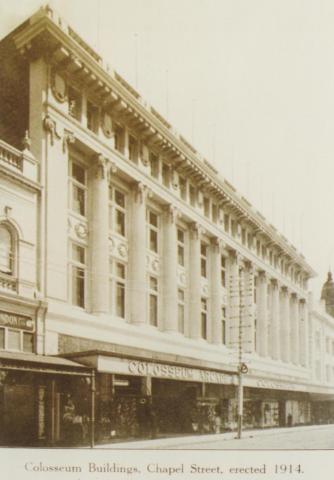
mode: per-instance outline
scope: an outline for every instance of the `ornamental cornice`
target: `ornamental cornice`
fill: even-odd
[[[152,137],[173,154],[181,158],[192,171],[200,176],[207,187],[227,200],[233,208],[237,209],[238,214],[266,236],[286,253],[311,276],[315,274],[313,270],[291,245],[270,225],[266,221],[263,216],[252,207],[247,200],[240,196],[233,187],[223,179],[218,177],[214,171],[185,139],[174,131],[167,121],[152,108],[147,105],[136,91],[116,72],[109,72],[103,67],[101,58],[68,26],[60,21],[53,10],[49,8],[40,11],[28,20],[27,26],[13,36],[17,49],[25,54],[33,51],[33,40],[44,31],[53,38],[54,50],[51,54],[52,60],[56,62],[61,48],[66,54],[69,62],[68,71],[87,79],[91,82],[95,82],[95,90],[100,96],[103,103],[112,107],[117,103],[117,108],[125,109],[128,114],[136,117],[136,121],[151,130]],[[44,42],[45,46],[49,42]]]

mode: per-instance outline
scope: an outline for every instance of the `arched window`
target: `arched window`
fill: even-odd
[[[13,275],[13,240],[11,231],[4,225],[0,225],[0,272],[5,273],[9,275]]]

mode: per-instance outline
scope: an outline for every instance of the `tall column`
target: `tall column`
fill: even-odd
[[[291,359],[294,364],[299,365],[299,350],[300,346],[299,339],[299,303],[298,298],[296,294],[292,294],[291,299],[291,315],[290,319],[291,337],[291,342],[290,346],[291,350]]]
[[[163,248],[164,252],[163,257],[163,301],[164,305],[163,314],[163,327],[165,331],[178,331],[177,296],[177,241],[176,226],[177,210],[173,205],[168,205],[165,210],[163,232],[164,232],[163,243]]]
[[[238,348],[238,333],[240,317],[240,295],[239,272],[239,265],[240,257],[236,251],[232,251],[229,257],[229,268],[230,272],[229,281],[229,318],[228,341],[229,345],[233,348]]]
[[[253,265],[249,263],[243,273],[242,305],[243,315],[242,314],[243,337],[243,352],[248,353],[254,352],[255,342],[255,321],[254,294],[254,269]]]
[[[200,242],[202,230],[200,226],[196,223],[191,225],[190,234],[189,257],[189,302],[190,324],[189,334],[190,333],[190,338],[197,339],[201,337],[201,274],[200,251]]]
[[[282,291],[281,305],[280,314],[280,328],[281,336],[280,334],[281,342],[281,357],[284,362],[290,362],[290,297],[288,288],[283,286]]]
[[[271,285],[271,321],[270,344],[270,351],[271,357],[275,360],[280,360],[280,314],[279,307],[280,309],[279,287],[277,279],[273,279]]]
[[[221,254],[220,250],[221,242],[217,237],[212,240],[210,256],[211,268],[210,291],[211,301],[211,341],[215,344],[222,344],[222,297],[221,289],[222,291],[221,282]]]
[[[299,359],[299,363],[303,366],[307,367],[307,361],[308,339],[308,324],[307,305],[305,299],[301,299],[299,305],[299,336],[300,342]]]
[[[109,218],[108,211],[109,187],[108,172],[109,168],[107,159],[100,155],[98,155],[92,168],[91,182],[91,187],[92,197],[90,221],[91,229],[91,287],[92,311],[95,313],[107,313],[109,310],[109,241],[108,237],[109,233]]]
[[[135,324],[144,324],[148,322],[147,307],[147,283],[146,260],[146,251],[147,247],[146,234],[146,201],[147,197],[150,193],[148,188],[144,184],[140,183],[134,188],[132,210],[131,234],[129,254],[130,280],[129,285],[131,304],[130,310],[131,312],[131,322]]]
[[[262,271],[258,277],[257,292],[257,329],[258,337],[257,346],[258,346],[257,350],[260,356],[266,357],[268,354],[268,310],[267,306],[268,298],[268,289],[267,278],[266,273]]]

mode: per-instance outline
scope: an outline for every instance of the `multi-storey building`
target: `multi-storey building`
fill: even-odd
[[[94,410],[97,440],[144,434],[153,408],[159,433],[210,431],[215,416],[221,416],[224,428],[236,427],[239,353],[249,369],[244,376],[244,423],[246,427],[303,424],[312,422],[312,401],[316,405],[334,393],[334,385],[318,372],[317,322],[329,324],[331,319],[310,315],[307,285],[314,272],[303,256],[260,214],[152,107],[116,72],[105,68],[101,58],[49,7],[44,7],[0,42],[0,138],[1,201],[0,206],[1,290],[0,335],[1,405],[4,442],[17,441],[59,443],[69,434],[68,419],[77,421],[79,434],[85,436]]]

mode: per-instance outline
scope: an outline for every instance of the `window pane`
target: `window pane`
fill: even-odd
[[[180,243],[184,243],[184,234],[183,230],[178,229],[177,232],[177,236],[178,240]]]
[[[157,156],[153,153],[150,153],[150,166],[151,174],[153,177],[158,178],[159,174],[159,160]]]
[[[20,331],[8,329],[8,348],[10,349],[21,350],[20,333]]]
[[[120,206],[124,208],[125,206],[125,195],[121,192],[117,190],[115,190],[115,203]]]
[[[116,273],[117,277],[125,279],[125,265],[121,264],[122,263],[117,263],[116,266]]]
[[[207,252],[206,248],[207,248],[205,244],[201,244],[201,255],[206,256],[206,250]]]
[[[206,269],[206,259],[203,259],[202,257],[201,262],[201,275],[202,277],[206,277],[207,274]]]
[[[77,262],[84,264],[85,264],[85,248],[77,245],[72,245],[72,259]]]
[[[179,245],[178,246],[178,264],[182,266],[184,266],[184,250],[183,246]]]
[[[154,230],[150,230],[150,250],[155,251],[153,252],[158,252],[158,235],[156,231]]]
[[[156,291],[158,291],[158,282],[156,278],[154,277],[150,277],[150,289]]]
[[[72,185],[72,209],[77,213],[83,216],[85,215],[85,191],[80,187],[76,185]]]
[[[116,211],[116,232],[123,236],[125,236],[125,216],[124,212],[117,210]]]
[[[184,305],[179,304],[178,307],[178,331],[182,333],[184,333]]]
[[[34,350],[34,338],[33,334],[25,332],[23,334],[23,351],[32,353]]]
[[[158,217],[155,213],[151,212],[149,212],[149,221],[150,225],[157,227],[158,225]]]
[[[149,301],[149,317],[150,325],[157,326],[157,320],[158,304],[158,300],[156,295],[152,294],[150,294]]]
[[[6,227],[2,226],[0,229],[0,271],[7,273],[12,273],[12,242],[11,235],[9,231]]]
[[[125,288],[124,284],[120,283],[116,283],[116,315],[120,317],[125,318]]]
[[[84,185],[85,185],[85,169],[81,166],[75,163],[72,163],[72,177],[78,182]]]
[[[77,306],[84,307],[85,305],[85,299],[84,301],[85,293],[85,271],[82,269],[78,267],[73,266],[72,269],[72,303]]]
[[[207,337],[207,320],[206,313],[203,312],[201,315],[201,335],[203,339],[206,339]]]
[[[0,349],[4,349],[5,347],[5,329],[1,328],[0,329]]]
[[[180,302],[184,302],[184,291],[180,289],[178,291],[178,298]]]

